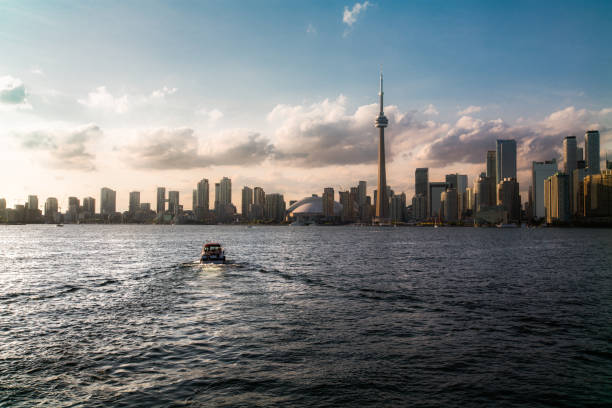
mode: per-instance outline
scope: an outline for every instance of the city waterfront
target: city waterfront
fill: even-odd
[[[276,406],[584,406],[612,404],[612,236],[609,229],[516,228],[512,229],[243,226],[99,225],[0,226],[0,331],[0,406]],[[204,241],[218,241],[226,248],[229,265],[201,266],[195,263]]]

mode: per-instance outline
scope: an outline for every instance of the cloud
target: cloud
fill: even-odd
[[[90,108],[108,110],[120,114],[126,113],[129,107],[128,95],[124,94],[123,96],[117,97],[113,96],[106,88],[105,86],[99,86],[93,91],[89,93],[87,98],[78,100],[79,103]]]
[[[11,105],[9,106],[20,108],[31,108],[27,101],[27,95],[25,86],[20,79],[9,76],[2,76],[0,79],[0,104]]]
[[[424,113],[424,114],[429,115],[439,115],[439,113],[435,106],[432,104],[430,104],[425,108]]]
[[[141,133],[139,142],[123,147],[123,154],[125,159],[132,167],[158,170],[203,168],[213,166],[226,166],[231,165],[250,166],[259,164],[274,154],[274,146],[270,144],[269,140],[258,133],[241,130],[229,131],[209,140],[205,145],[201,144],[193,129],[189,128],[160,128],[147,131]]]
[[[171,95],[177,92],[177,88],[170,88],[166,86],[164,86],[164,87],[158,90],[153,91],[150,96],[150,98],[157,99],[162,99],[169,95]]]
[[[463,115],[467,115],[480,112],[481,110],[482,112],[482,107],[478,106],[470,105],[472,106],[469,106],[465,109],[459,111],[458,114],[458,115],[462,116]]]
[[[17,134],[22,146],[25,150],[34,151],[40,153],[40,162],[50,168],[88,171],[92,171],[96,169],[94,161],[95,155],[88,151],[88,145],[93,142],[97,141],[103,134],[100,128],[96,125],[92,124],[82,126],[70,129],[52,130],[38,130]]]
[[[317,30],[315,26],[311,23],[309,23],[306,30],[307,34],[315,35],[317,34]]]
[[[37,67],[33,67],[30,71],[30,73],[37,75],[39,75],[44,76],[45,74],[43,70],[41,68]]]
[[[350,11],[347,5],[344,7],[343,18],[343,23],[347,24],[350,28],[357,20],[358,16],[361,12],[366,10],[370,5],[369,1],[366,1],[362,3],[355,3]]]
[[[202,108],[195,112],[199,115],[206,117],[208,121],[211,126],[213,124],[224,116],[223,112],[215,108],[208,110],[206,108]]]

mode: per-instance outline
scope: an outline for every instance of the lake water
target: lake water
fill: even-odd
[[[612,230],[428,228],[195,226],[28,226],[0,226],[0,406],[259,406],[603,406],[612,404]],[[203,267],[194,263],[205,240],[221,241],[232,264]]]

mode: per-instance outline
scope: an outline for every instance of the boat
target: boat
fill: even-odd
[[[216,243],[206,243],[203,248],[200,259],[200,264],[224,264],[226,261],[226,259],[224,251],[220,244]]]
[[[65,225],[61,224],[58,224],[55,226],[59,227],[63,227]]]
[[[499,228],[517,228],[518,226],[516,224],[512,223],[501,223],[496,225],[498,229]]]

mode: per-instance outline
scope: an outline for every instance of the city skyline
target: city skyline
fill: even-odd
[[[485,5],[466,13],[464,22],[450,16],[458,6],[444,4],[448,11],[424,4],[334,2],[324,5],[312,5],[296,15],[270,3],[259,6],[198,5],[192,8],[156,3],[139,19],[141,26],[134,28],[126,22],[142,9],[137,4],[85,5],[59,8],[40,2],[5,2],[0,5],[0,44],[13,58],[0,60],[0,134],[5,148],[0,153],[0,194],[10,206],[27,201],[27,196],[57,197],[62,208],[68,208],[68,196],[87,197],[107,186],[117,192],[117,209],[128,208],[129,191],[141,191],[140,201],[155,204],[158,185],[179,192],[187,209],[195,182],[203,178],[213,181],[226,176],[233,180],[232,194],[239,209],[242,185],[261,186],[267,191],[284,193],[286,200],[300,199],[331,184],[343,191],[360,179],[367,182],[370,196],[376,185],[376,159],[377,130],[371,124],[379,109],[374,97],[377,83],[371,80],[380,63],[384,63],[389,105],[383,106],[391,128],[387,141],[387,184],[412,198],[415,168],[429,168],[429,181],[443,181],[446,174],[467,174],[472,184],[481,172],[486,151],[495,149],[496,139],[516,139],[517,175],[523,197],[527,196],[533,161],[562,160],[563,138],[574,134],[582,147],[586,130],[599,129],[601,157],[612,148],[611,58],[601,53],[609,28],[604,23],[612,14],[609,5],[600,2],[587,11],[570,2],[565,7],[593,24],[562,32],[558,27],[574,27],[571,18],[547,1],[529,6],[530,12],[517,17],[525,5]],[[521,18],[529,20],[546,11],[546,23],[511,35],[489,21],[506,9],[508,24]],[[482,31],[514,51],[516,62],[503,67],[491,45],[482,43]],[[277,31],[260,26],[271,16],[279,19],[286,43],[278,54],[269,52]],[[435,44],[438,56],[395,38],[410,38],[415,29],[431,35],[418,44]],[[172,10],[156,49],[146,42],[158,18]],[[217,12],[234,20],[218,37],[213,19]],[[382,22],[408,18],[414,28],[385,29]],[[241,44],[255,28],[263,30],[256,44]],[[112,34],[104,24],[107,13],[119,15]],[[363,55],[363,47],[383,44],[377,57]],[[79,18],[92,14],[85,36]],[[61,36],[70,39],[65,50],[53,41]],[[520,42],[529,37],[541,56]],[[487,58],[487,76],[476,66]],[[120,66],[108,63],[108,59],[123,58]],[[304,50],[304,55],[293,62],[297,49]],[[197,21],[210,23],[209,29],[198,26]],[[190,53],[179,54],[179,43]],[[518,66],[528,60],[530,69]],[[444,68],[451,60],[454,71]],[[94,42],[99,55],[89,49]],[[461,31],[469,23],[473,31]],[[26,44],[27,55],[18,48]],[[299,67],[310,60],[309,69]]]

